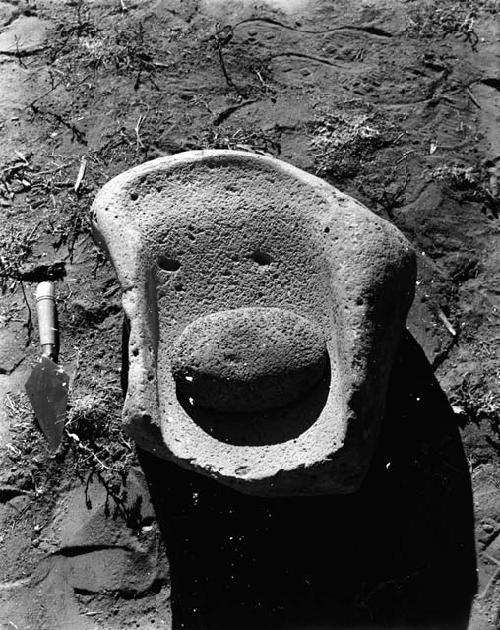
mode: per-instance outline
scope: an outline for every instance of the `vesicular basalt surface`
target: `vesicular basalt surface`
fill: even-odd
[[[124,309],[130,324],[128,390],[123,412],[125,425],[142,448],[251,494],[274,495],[345,493],[357,490],[369,465],[384,408],[387,381],[414,291],[415,261],[412,249],[396,228],[323,181],[277,159],[240,152],[211,150],[188,152],[151,161],[121,174],[105,185],[93,204],[95,238],[109,253],[122,287]]]

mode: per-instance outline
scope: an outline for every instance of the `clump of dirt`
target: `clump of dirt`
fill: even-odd
[[[367,112],[360,108],[354,109],[346,109],[334,111],[329,109],[322,114],[313,122],[308,125],[311,136],[310,147],[314,157],[316,174],[325,177],[330,177],[339,184],[346,179],[356,176],[377,150],[389,144],[397,135],[395,127],[389,124],[381,115],[374,112]]]
[[[0,242],[0,280],[0,288],[3,294],[15,281],[20,279],[21,269],[23,265],[29,258],[32,253],[32,245],[35,240],[34,231],[31,229],[17,231],[12,225],[10,233],[6,234]]]
[[[112,476],[126,475],[131,465],[136,463],[134,446],[131,440],[122,433],[120,426],[120,407],[123,396],[120,389],[108,390],[104,392],[95,387],[95,393],[86,393],[80,396],[74,396],[68,410],[67,419],[65,423],[65,435],[67,439],[63,445],[61,456],[70,448],[73,452],[75,465],[83,474],[86,470],[95,471]]]
[[[497,218],[500,207],[500,203],[496,189],[496,179],[493,180],[493,184],[488,172],[484,165],[480,165],[472,166],[458,163],[441,165],[431,172],[431,176],[434,180],[442,182],[449,188],[451,194],[456,194],[460,198],[468,201],[482,203],[486,213],[492,218]]]
[[[474,47],[478,44],[478,37],[474,29],[474,24],[479,14],[480,9],[488,11],[494,14],[498,9],[498,0],[486,0],[482,2],[470,1],[443,0],[438,7],[431,1],[426,0],[422,2],[409,2],[407,18],[408,22],[407,32],[410,37],[421,38],[432,38],[438,36],[443,37],[450,34],[461,36]]]

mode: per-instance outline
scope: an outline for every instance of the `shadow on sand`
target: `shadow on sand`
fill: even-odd
[[[255,630],[400,629],[428,628],[465,630],[476,585],[472,500],[468,467],[452,411],[420,347],[408,334],[402,343],[391,380],[387,410],[376,456],[361,491],[354,495],[307,498],[264,499],[245,496],[207,479],[145,454],[140,454],[172,568],[173,629],[199,630],[250,629]]]

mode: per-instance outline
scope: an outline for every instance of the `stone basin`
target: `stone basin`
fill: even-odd
[[[128,389],[123,411],[124,425],[141,448],[242,491],[257,495],[276,496],[353,492],[359,487],[369,466],[384,411],[387,382],[413,296],[415,279],[415,256],[408,242],[392,224],[377,217],[362,205],[321,180],[275,158],[231,151],[193,151],[148,162],[114,177],[99,193],[93,205],[94,237],[108,253],[122,286],[124,311],[130,326],[128,345]]]

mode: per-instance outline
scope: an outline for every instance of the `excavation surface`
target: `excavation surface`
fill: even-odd
[[[500,462],[498,361],[500,261],[498,206],[499,35],[496,0],[400,0],[224,2],[204,0],[60,2],[0,2],[0,285],[0,517],[1,521],[0,626],[30,630],[170,628],[171,602],[179,628],[233,628],[310,628],[312,618],[317,627],[431,627],[484,630],[498,628],[500,557]],[[419,370],[419,355],[409,352],[397,365],[388,428],[393,441],[382,441],[371,484],[350,500],[277,501],[242,498],[202,478],[148,459],[149,489],[138,469],[133,444],[121,430],[121,377],[122,313],[118,280],[90,237],[89,209],[98,190],[113,176],[155,157],[208,148],[233,149],[271,155],[321,177],[401,228],[419,253],[419,279],[408,326],[433,366],[430,375]],[[52,459],[34,423],[23,388],[37,351],[33,295],[37,280],[56,280],[64,369],[72,375],[71,400],[62,454]],[[473,542],[477,549],[477,586],[469,576],[476,573],[469,553]],[[455,411],[436,401],[441,386]],[[456,605],[473,601],[471,618]]]

